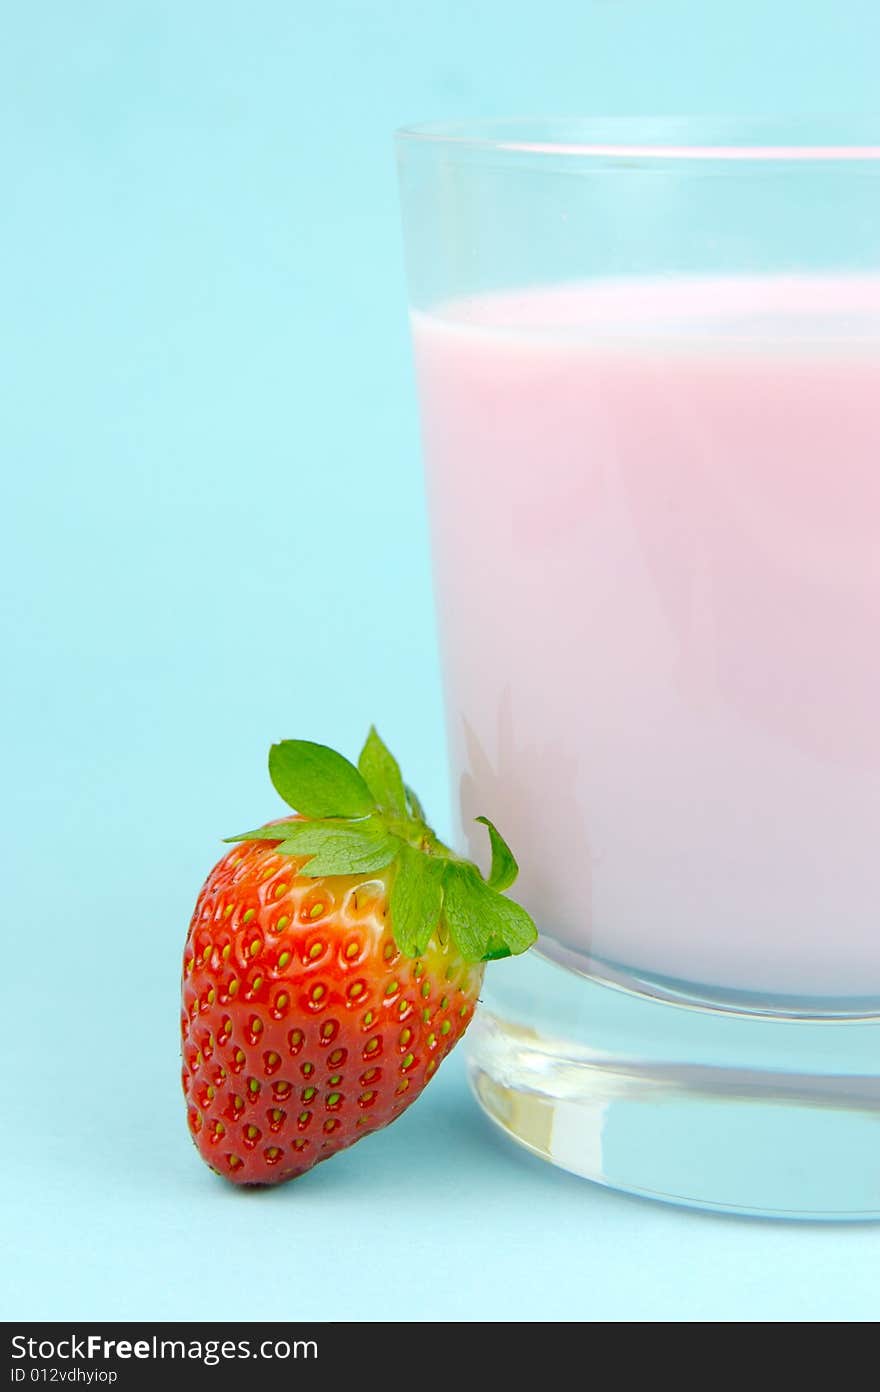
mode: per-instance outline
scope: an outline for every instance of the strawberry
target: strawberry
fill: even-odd
[[[238,1184],[272,1184],[294,1177],[393,1120],[414,1101],[467,1028],[473,1013],[487,960],[523,952],[537,935],[526,911],[501,893],[516,879],[517,863],[500,834],[485,817],[493,855],[489,879],[438,840],[391,754],[372,728],[356,766],[325,746],[306,741],[283,741],[269,750],[269,776],[281,796],[298,814],[230,839],[234,846],[210,872],[195,907],[185,946],[182,999],[183,1083],[191,1132],[199,1152],[212,1169]]]

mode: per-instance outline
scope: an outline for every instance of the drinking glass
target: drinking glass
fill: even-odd
[[[486,1113],[511,1136],[558,1165],[609,1185],[686,1204],[786,1216],[880,1217],[880,127],[545,119],[408,127],[397,134],[414,349],[423,433],[451,766],[461,851],[482,858],[481,811],[496,819],[521,861],[516,893],[538,922],[541,942],[525,959],[493,965],[469,1039],[471,1084]]]

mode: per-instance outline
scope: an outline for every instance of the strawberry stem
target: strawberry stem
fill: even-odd
[[[228,839],[276,841],[279,853],[302,860],[298,873],[309,878],[337,875],[370,875],[386,870],[392,877],[390,904],[391,925],[400,951],[411,957],[423,955],[434,932],[448,931],[465,960],[480,961],[524,952],[535,940],[538,933],[528,912],[501,892],[512,886],[518,871],[517,862],[497,828],[485,817],[478,818],[489,830],[493,864],[487,881],[476,866],[443,843],[429,826],[418,798],[404,782],[398,763],[372,726],[356,766],[332,749],[310,741],[288,740],[272,746],[269,755],[269,775],[280,796],[300,815],[299,819],[264,826]]]

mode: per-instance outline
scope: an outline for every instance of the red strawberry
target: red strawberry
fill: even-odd
[[[183,1085],[193,1139],[210,1167],[238,1184],[268,1184],[290,1179],[394,1119],[414,1101],[471,1021],[486,960],[525,951],[537,934],[525,910],[501,894],[517,876],[516,862],[497,830],[485,818],[493,852],[489,879],[438,841],[389,751],[372,729],[356,767],[330,749],[305,741],[284,741],[270,749],[269,770],[275,788],[300,815],[231,839],[239,843],[212,870],[197,901],[185,946],[182,996]]]

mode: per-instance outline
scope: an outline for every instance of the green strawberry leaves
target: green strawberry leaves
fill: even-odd
[[[281,841],[287,836],[289,827],[296,825],[296,821],[292,820],[290,822],[269,824],[253,830],[223,839],[227,843],[233,843],[254,840],[264,840]]]
[[[408,810],[410,815],[417,820],[423,822],[426,820],[424,811],[421,803],[415,791],[406,784],[405,789]]]
[[[479,877],[475,877],[475,885],[468,888],[469,897],[474,911],[479,918],[483,935],[481,958],[487,960],[509,955],[519,955],[528,949],[537,939],[537,930],[530,916],[522,906],[495,891]]]
[[[398,857],[390,895],[389,908],[395,940],[400,951],[414,958],[424,953],[440,921],[443,898],[443,883],[445,863],[442,859],[429,857],[404,844]]]
[[[486,938],[480,929],[473,902],[476,882],[480,880],[478,873],[474,867],[464,864],[450,866],[444,877],[444,894],[443,913],[444,919],[463,956],[468,960],[477,961],[483,958]]]
[[[269,825],[226,839],[230,843],[254,840],[269,840],[279,842],[278,851],[283,854],[311,858],[301,872],[311,878],[331,874],[353,874],[383,869],[398,855],[403,844],[399,838],[390,833],[379,818],[370,817],[351,821],[294,820]]]
[[[398,764],[372,725],[358,760],[358,769],[378,806],[398,818],[405,818],[408,813],[406,791]]]
[[[517,878],[519,867],[509,847],[491,821],[486,816],[479,816],[474,820],[487,826],[490,838],[492,860],[488,883],[490,887],[500,892],[512,885]]]
[[[427,824],[417,796],[404,782],[399,765],[372,726],[356,767],[329,747],[308,741],[286,740],[272,746],[269,756],[269,774],[278,793],[301,816],[228,838],[232,841],[276,841],[278,853],[305,860],[298,873],[309,878],[390,872],[389,915],[397,946],[408,957],[422,956],[435,934],[447,930],[461,956],[470,961],[483,961],[519,954],[534,943],[538,933],[527,911],[501,893],[512,885],[518,873],[517,861],[496,827],[485,817],[476,818],[488,829],[492,854],[490,874],[485,880],[475,865],[462,859],[440,842]]]
[[[524,952],[537,939],[537,930],[528,913],[519,905],[501,895],[483,880],[475,866],[468,863],[449,864],[444,877],[444,917],[463,955],[472,960],[489,960]]]
[[[345,817],[354,819],[368,814],[375,809],[374,797],[361,774],[348,760],[327,746],[303,740],[286,740],[272,746],[269,753],[269,773],[272,782],[282,799],[307,818]]]
[[[291,824],[278,849],[281,854],[311,857],[302,872],[309,877],[366,873],[384,869],[397,857],[403,844],[396,836],[390,834],[378,818],[370,818],[352,825],[305,821]]]

